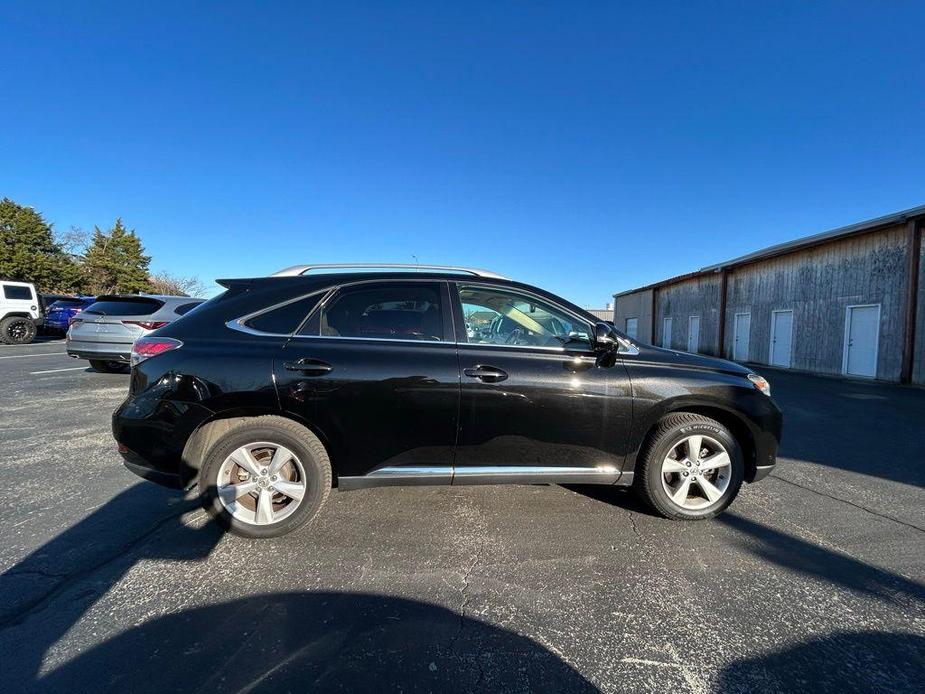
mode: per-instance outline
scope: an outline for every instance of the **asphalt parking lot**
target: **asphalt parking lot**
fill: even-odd
[[[125,394],[127,376],[96,373],[63,354],[63,342],[0,348],[0,478],[6,491],[0,509],[0,670],[5,691],[298,691],[313,690],[446,691],[923,691],[925,659],[925,390],[766,371],[786,418],[781,464],[769,479],[745,489],[730,510],[714,521],[678,524],[649,515],[629,493],[611,488],[544,486],[383,488],[335,494],[309,529],[278,540],[254,542],[223,534],[183,495],[138,480],[122,467],[109,431],[109,414]]]

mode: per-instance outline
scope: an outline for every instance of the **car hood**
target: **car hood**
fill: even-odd
[[[737,363],[724,359],[641,344],[637,344],[641,359],[653,362],[675,365],[745,376],[753,371]]]

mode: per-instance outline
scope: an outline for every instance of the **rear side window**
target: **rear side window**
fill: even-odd
[[[163,302],[152,298],[140,297],[136,298],[104,299],[91,304],[85,311],[88,313],[112,316],[141,316],[153,314],[163,306]]]
[[[3,285],[4,298],[12,300],[28,300],[32,299],[31,289],[29,287],[13,285]]]
[[[293,333],[299,326],[321,299],[324,293],[318,293],[289,303],[258,315],[246,321],[245,325],[255,330],[267,333],[288,335]]]
[[[444,341],[443,314],[439,285],[434,283],[394,283],[350,288],[340,292],[329,304],[323,307],[320,318],[320,335],[332,337],[355,337],[373,339],[394,339],[432,341]]]

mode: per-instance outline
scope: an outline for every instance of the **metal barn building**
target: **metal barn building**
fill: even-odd
[[[906,211],[836,229],[775,246],[678,277],[614,295],[614,324],[631,336],[660,346],[816,373],[841,374],[899,382],[925,384],[925,264],[921,242],[925,217],[925,205]]]

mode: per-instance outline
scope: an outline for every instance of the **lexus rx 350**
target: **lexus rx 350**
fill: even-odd
[[[318,512],[333,487],[344,490],[383,485],[533,483],[580,483],[632,486],[657,513],[676,520],[714,517],[731,503],[743,483],[761,480],[774,466],[782,419],[764,378],[730,361],[653,347],[631,339],[574,304],[541,289],[477,270],[439,267],[366,269],[299,265],[270,277],[221,281],[227,290],[186,316],[134,342],[130,393],[113,415],[113,431],[127,466],[142,477],[179,488],[197,484],[204,506],[233,531],[249,537],[274,537],[303,525]]]

